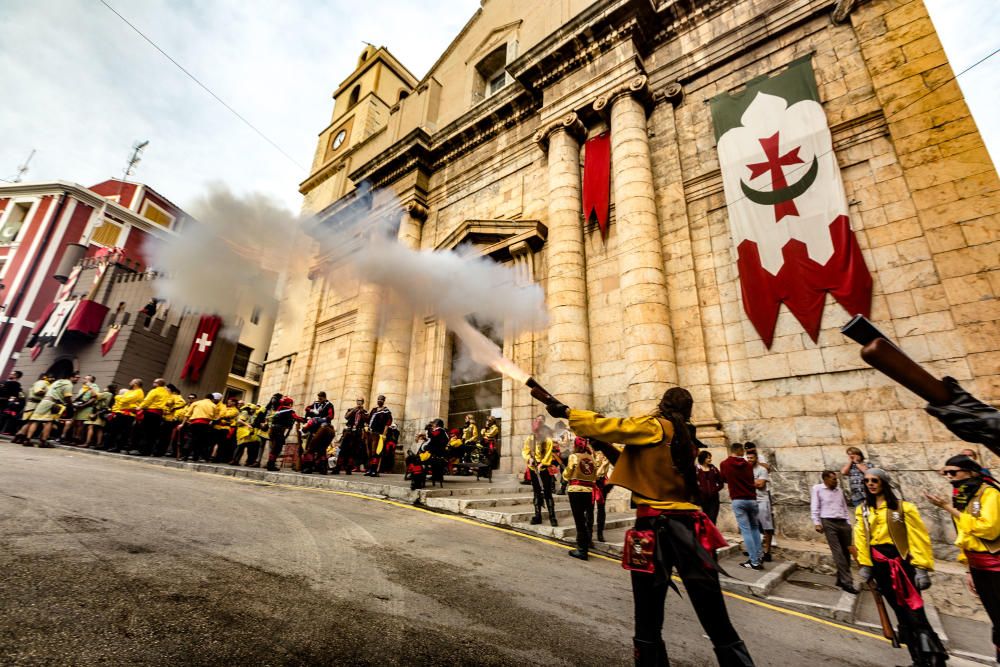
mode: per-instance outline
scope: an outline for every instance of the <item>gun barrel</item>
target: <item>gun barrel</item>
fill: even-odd
[[[878,338],[863,346],[861,353],[862,359],[871,366],[918,395],[932,405],[942,405],[951,401],[951,392],[943,382],[930,374],[889,341],[883,338]]]

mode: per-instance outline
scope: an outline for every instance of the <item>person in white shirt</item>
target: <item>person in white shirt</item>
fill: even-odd
[[[822,483],[812,486],[811,493],[810,513],[816,531],[825,535],[837,569],[837,586],[848,593],[857,594],[857,590],[854,586],[851,572],[850,559],[854,552],[852,541],[852,529],[848,520],[850,515],[843,491],[839,487],[836,473],[830,470],[822,472]]]
[[[769,486],[770,480],[768,467],[759,462],[756,449],[747,451],[746,458],[753,468],[754,485],[756,492],[757,505],[762,537],[763,562],[772,562],[771,549],[773,537],[775,531]]]

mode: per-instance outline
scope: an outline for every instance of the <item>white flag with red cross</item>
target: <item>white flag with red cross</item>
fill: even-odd
[[[744,309],[768,349],[771,345],[780,304],[784,303],[815,342],[818,336],[827,291],[852,315],[870,312],[872,281],[850,226],[848,206],[826,116],[820,102],[809,57],[794,62],[778,75],[751,80],[738,94],[723,93],[710,101],[732,237],[736,247]]]

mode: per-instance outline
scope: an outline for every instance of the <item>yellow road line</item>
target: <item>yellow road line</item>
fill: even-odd
[[[445,519],[496,531],[568,550],[572,547],[550,539],[517,531],[512,529],[484,523],[464,517],[439,512],[413,505],[385,498],[375,497],[355,492],[301,486],[208,473],[204,473],[220,479],[244,483],[269,486],[295,490],[337,495],[377,502],[408,510],[420,512]],[[880,635],[758,600],[739,594],[723,591],[724,596],[776,612],[881,641],[889,641]],[[611,562],[618,563],[619,559],[613,558],[597,553],[592,553],[591,557]],[[162,466],[163,469],[187,472],[187,469]],[[679,577],[673,576],[673,580],[680,581]]]

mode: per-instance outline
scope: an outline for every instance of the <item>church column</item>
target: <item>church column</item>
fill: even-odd
[[[386,395],[386,404],[392,411],[397,424],[402,425],[406,402],[407,386],[414,315],[406,308],[396,309],[390,304],[390,311],[384,334],[378,342],[375,368],[374,396]],[[427,218],[427,209],[421,204],[415,201],[411,201],[404,205],[397,235],[398,242],[404,247],[415,250],[420,248],[423,221]]]
[[[570,113],[554,124],[538,132],[534,138],[545,148],[547,144],[549,186],[546,252],[547,256],[547,302],[550,319],[548,334],[549,346],[544,384],[549,391],[574,408],[590,409],[592,405],[591,363],[581,195],[580,140],[585,134],[585,128],[575,113]]]
[[[640,97],[647,93],[647,76],[641,75],[632,79],[622,88],[600,97],[593,106],[599,112],[610,103],[611,146],[616,229],[620,251],[618,256],[624,327],[623,347],[626,367],[627,397],[630,414],[648,412],[655,408],[663,391],[669,386],[678,383],[659,225],[656,207],[645,107]]]
[[[361,282],[356,300],[357,305],[355,323],[350,344],[346,369],[342,411],[354,406],[356,398],[364,398],[366,410],[371,406],[370,395],[372,386],[377,344],[380,306],[383,297],[381,288],[374,284]]]

